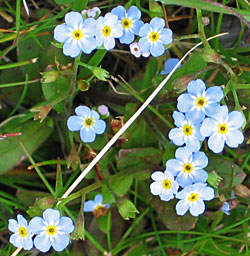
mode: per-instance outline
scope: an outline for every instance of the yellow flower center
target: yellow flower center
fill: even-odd
[[[122,18],[121,24],[122,22],[122,26],[125,28],[123,29],[129,29],[130,28],[132,24],[130,19],[126,18],[124,18],[123,20]]]
[[[101,210],[104,208],[105,208],[102,204],[98,204],[100,205],[97,205],[95,209],[96,211]]]
[[[149,34],[149,39],[154,42],[158,41],[159,37],[159,34],[156,32],[151,32],[150,36]]]
[[[26,237],[28,233],[26,228],[24,227],[20,227],[18,231],[19,231],[19,235],[22,237]]]
[[[162,184],[164,188],[168,190],[171,189],[172,185],[172,182],[168,179],[164,179],[166,180],[163,180]]]
[[[193,168],[193,167],[190,163],[186,163],[185,165],[184,163],[183,170],[187,173],[188,173],[192,172]]]
[[[80,40],[83,36],[83,34],[81,30],[74,30],[73,33],[73,38],[77,40]]]
[[[184,134],[189,136],[192,135],[193,131],[193,129],[191,125],[185,125],[183,128],[183,130]]]
[[[111,34],[111,28],[109,26],[105,26],[102,31],[103,35],[107,37],[108,36]]]
[[[218,125],[218,132],[222,134],[224,134],[228,132],[228,128],[227,124],[222,124]]]
[[[189,201],[192,202],[196,201],[198,198],[199,197],[197,193],[191,193],[189,197],[188,198]]]
[[[201,97],[197,98],[196,102],[196,106],[201,108],[204,107],[205,103],[206,105],[206,101],[204,97]]]
[[[47,234],[50,235],[55,235],[57,233],[57,229],[56,226],[50,225],[49,225],[46,230]]]
[[[86,118],[84,121],[84,126],[87,127],[91,127],[94,123],[94,122],[93,118]]]

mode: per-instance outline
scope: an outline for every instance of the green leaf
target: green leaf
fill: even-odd
[[[158,68],[158,64],[156,58],[150,58],[149,62],[147,66],[145,74],[143,80],[143,87],[139,89],[145,89],[152,85],[152,80],[156,73]]]
[[[154,0],[149,0],[149,6],[150,16],[151,18],[156,17],[162,17],[164,16],[163,13],[161,6]]]
[[[62,172],[61,167],[60,160],[58,157],[57,166],[56,182],[55,191],[55,192],[57,199],[61,194],[62,196],[63,190],[63,185]]]
[[[20,132],[23,134],[18,137],[11,137],[0,141],[0,174],[2,174],[13,168],[13,167],[21,162],[26,156],[23,151],[19,144],[18,140],[20,139],[23,143],[28,151],[31,153],[33,152],[48,138],[52,131],[53,127],[53,123],[52,119],[47,118],[41,123],[38,121],[28,121],[18,126],[18,125],[10,132],[15,133]],[[8,123],[6,123],[4,128],[8,131]],[[12,123],[14,120],[12,117]]]
[[[74,2],[74,0],[54,0],[54,2],[61,5],[70,4]]]
[[[204,3],[204,1],[200,0],[191,0],[193,1],[187,0],[157,0],[155,1],[160,1],[165,4],[168,5],[172,5],[172,4],[176,5],[181,6],[192,8],[196,8],[209,11],[227,14],[232,14],[230,11],[222,7],[216,6],[208,2]],[[235,9],[237,8],[232,8],[234,11],[242,15],[249,21],[250,21],[250,15],[249,11],[245,10]]]

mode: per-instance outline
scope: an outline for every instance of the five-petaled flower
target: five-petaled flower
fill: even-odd
[[[177,102],[178,100],[177,106],[178,110],[185,113],[187,118],[195,122],[202,122],[207,114],[207,116],[211,117],[219,111],[220,107],[219,103],[223,97],[223,91],[219,86],[215,86],[211,87],[206,90],[206,84],[200,79],[190,81],[187,87],[187,93],[182,94],[178,97]]]
[[[208,142],[208,147],[215,153],[219,153],[223,150],[225,143],[230,147],[234,148],[238,147],[238,145],[242,143],[244,139],[243,133],[239,130],[243,125],[245,121],[243,114],[239,111],[233,111],[229,113],[227,106],[221,106],[219,112],[213,115],[213,117],[206,118],[203,122],[200,129],[201,134],[206,137],[207,136],[209,137]]]
[[[31,233],[29,225],[27,221],[22,215],[18,214],[17,217],[17,221],[13,219],[11,219],[9,220],[8,229],[13,232],[15,233],[10,236],[10,243],[19,248],[22,247],[26,250],[29,250],[33,248],[33,246],[32,233]]]
[[[202,169],[206,167],[208,163],[208,159],[204,152],[196,152],[194,153],[189,150],[185,147],[183,148],[178,148],[175,153],[175,155],[176,159],[171,159],[166,162],[166,169],[170,172],[175,176],[177,176],[176,179],[180,186],[185,187],[194,183],[202,182],[206,182],[208,177],[208,176],[207,172]]]
[[[176,210],[177,214],[182,216],[183,215],[189,210],[192,216],[197,216],[201,214],[205,211],[205,205],[203,201],[206,200],[212,200],[215,196],[214,191],[211,187],[207,187],[207,183],[195,183],[197,184],[190,185],[186,187],[175,195],[177,199],[181,199],[176,205]]]
[[[115,46],[115,38],[117,38],[121,37],[123,33],[123,29],[122,25],[118,22],[118,16],[111,13],[107,13],[104,17],[100,16],[97,20],[97,32],[96,36],[97,46],[101,46],[103,43],[105,50],[110,50],[114,48]]]
[[[97,46],[95,37],[96,31],[96,20],[92,18],[88,18],[84,20],[82,15],[77,12],[70,12],[65,15],[65,20],[66,24],[61,24],[55,27],[54,34],[54,38],[59,42],[64,43],[63,48],[63,53],[67,56],[74,58],[78,56],[82,51],[88,54],[92,52]]]
[[[165,23],[164,19],[156,17],[154,17],[150,22],[145,24],[140,28],[139,35],[141,37],[139,40],[139,45],[142,52],[145,52],[150,51],[151,55],[155,57],[161,56],[165,51],[164,45],[169,44],[173,41],[172,35],[172,31],[170,29],[166,28],[165,27]]]
[[[106,128],[106,122],[100,119],[100,115],[95,111],[86,106],[80,106],[75,109],[75,111],[77,115],[75,116],[70,116],[68,120],[67,121],[67,125],[70,131],[80,131],[80,136],[82,141],[86,143],[90,143],[94,141],[96,137],[96,134],[103,134]]]
[[[204,137],[200,134],[200,123],[194,123],[190,120],[187,119],[184,114],[176,111],[174,111],[173,115],[174,123],[177,127],[170,130],[169,135],[168,135],[172,142],[178,146],[183,146],[181,145],[186,144],[187,148],[191,151],[193,152],[197,152],[200,148],[201,146],[200,141],[204,141]]]
[[[122,25],[123,29],[123,33],[121,37],[118,38],[120,42],[125,44],[129,44],[134,41],[135,37],[135,35],[138,35],[140,29],[143,24],[144,23],[140,20],[141,15],[141,11],[135,6],[131,6],[126,13],[126,9],[122,6],[117,6],[110,12],[118,16],[119,20],[119,21]]]
[[[169,74],[177,64],[179,61],[179,59],[177,58],[171,58],[167,60],[166,60],[164,64],[164,68],[161,72],[160,74],[163,75]],[[183,65],[179,64],[177,68],[179,68]]]
[[[34,244],[36,248],[43,252],[48,252],[52,245],[55,250],[60,252],[65,249],[68,245],[70,241],[69,239],[69,235],[74,229],[73,221],[68,217],[61,217],[59,210],[50,209],[46,209],[43,213],[43,218],[39,217],[35,217],[31,219],[30,224],[30,228],[33,234],[37,235],[34,240]]]
[[[103,204],[103,196],[100,194],[95,196],[94,200],[90,200],[85,202],[84,205],[84,212],[94,212],[92,213],[96,216],[101,215],[105,215],[107,208],[111,207],[110,206],[109,204]]]
[[[175,193],[176,194],[179,187],[178,183],[174,180],[174,176],[169,172],[167,171],[163,172],[159,171],[155,171],[151,176],[151,177],[154,181],[150,186],[150,190],[153,195],[159,195],[161,200],[166,201],[168,201],[174,198]]]

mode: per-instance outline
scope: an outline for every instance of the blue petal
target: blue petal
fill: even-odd
[[[70,131],[80,131],[83,125],[84,119],[82,117],[76,116],[72,116],[68,118],[67,122],[67,126]]]
[[[103,37],[101,32],[98,32],[96,36],[96,42],[98,48],[100,46],[103,45],[104,37]]]
[[[104,47],[106,50],[110,50],[114,48],[115,46],[115,39],[113,37],[109,36],[110,37],[104,38]]]
[[[113,27],[118,21],[118,16],[111,13],[106,13],[108,14],[105,14],[104,18],[106,22],[106,23],[108,26]]]
[[[91,37],[96,35],[97,29],[97,23],[95,19],[91,18],[86,18],[88,19],[84,20],[83,27],[83,34],[86,38],[86,36]]]
[[[137,36],[139,33],[140,29],[144,24],[142,21],[138,20],[139,21],[135,21],[133,24],[133,25],[132,29],[133,31]]]
[[[103,196],[100,194],[98,195],[96,195],[94,199],[95,203],[98,205],[102,204],[103,200]]]
[[[181,94],[177,99],[177,106],[178,110],[185,113],[186,112],[190,111],[190,110],[194,105],[194,99],[189,95],[191,94],[183,93],[185,94]]]
[[[210,136],[217,131],[217,127],[218,125],[216,121],[210,118],[205,118],[205,119],[202,123],[201,127],[200,128],[200,132],[203,136],[208,137],[206,136]]]
[[[128,30],[129,31],[125,30],[124,29],[124,33],[123,36],[119,38],[119,41],[123,44],[129,44],[134,41],[135,35],[134,37],[134,33]]]
[[[84,212],[90,212],[94,211],[97,205],[94,201],[90,200],[84,203]]]
[[[145,24],[140,28],[139,35],[140,37],[144,37],[148,35],[150,33],[151,27],[151,26],[147,23]]]
[[[152,20],[151,18],[150,24],[154,30],[160,30],[165,27],[165,23],[164,19],[156,17],[155,16]]]
[[[196,167],[201,168],[205,168],[208,164],[208,158],[205,154],[204,152],[196,152],[195,154],[194,152],[192,164]]]
[[[91,129],[83,127],[80,131],[80,136],[82,141],[86,143],[91,143],[95,140],[96,136],[96,133]]]
[[[44,231],[46,227],[44,222],[42,218],[40,217],[35,217],[33,218],[32,218],[29,224],[29,229],[30,227],[31,233],[32,233],[37,235]]]
[[[60,231],[62,233],[67,234],[71,233],[74,229],[74,227],[72,219],[68,217],[61,217],[57,226],[58,231]]]
[[[176,180],[180,186],[184,187],[188,186],[192,184],[192,179],[186,172],[182,171],[183,172],[180,172],[176,178]]]
[[[162,181],[164,178],[164,173],[160,171],[155,171],[157,172],[152,173],[151,178],[155,181],[157,181],[162,182]]]
[[[222,206],[221,211],[228,215],[230,215],[230,212],[228,212],[232,209],[231,208],[228,202],[224,202]]]
[[[54,224],[58,222],[60,218],[60,211],[53,209],[49,209],[51,208],[47,209],[43,212],[43,217],[46,222],[53,225]]]
[[[63,24],[56,26],[54,30],[54,36],[55,40],[57,40],[59,42],[63,43],[67,41],[71,36],[72,38],[72,32],[68,30],[68,29],[67,25]]]
[[[191,215],[195,216],[195,217],[201,214],[205,211],[205,205],[203,201],[199,200],[195,201],[197,202],[193,202],[190,208],[190,211]]]
[[[193,123],[198,123],[203,121],[205,117],[205,113],[201,110],[203,109],[196,108],[194,109],[193,109],[187,112],[186,114],[186,118],[192,122]]]
[[[153,182],[150,186],[150,192],[154,195],[160,195],[162,192],[163,188],[162,186],[162,182]]]
[[[196,79],[198,80],[194,80],[190,82],[189,83],[187,87],[188,94],[189,93],[193,95],[198,96],[199,96],[205,91],[206,87],[205,83],[200,79]]]
[[[228,107],[224,105],[222,107],[221,105],[219,112],[218,112],[214,115],[214,119],[215,118],[221,122],[219,123],[224,123],[225,121],[228,117]]]
[[[203,199],[201,200],[210,200],[214,199],[215,195],[214,189],[210,187],[205,187],[202,191],[201,195],[199,196]]]
[[[46,235],[46,233],[42,233],[44,234],[37,235],[34,240],[34,244],[36,248],[40,250],[41,252],[45,252],[49,251],[50,247],[51,247],[51,243],[49,239],[49,236]]]
[[[141,11],[135,6],[131,6],[128,11],[128,17],[133,19],[134,20],[139,20],[141,17]]]
[[[166,28],[164,28],[160,33],[160,39],[163,43],[164,44],[168,44],[172,43],[173,39],[173,35],[172,37],[173,34],[171,30]]]
[[[201,182],[206,182],[208,177],[208,173],[202,169],[199,170],[191,172],[193,173],[193,181],[194,183]]]
[[[193,136],[188,136],[185,142],[186,142],[186,145],[187,149],[193,152],[195,152],[199,151],[199,150],[201,146],[200,141],[196,138]]]
[[[96,134],[103,134],[106,128],[106,124],[105,121],[101,120],[97,120],[93,127],[94,130]]]
[[[68,26],[72,27],[74,30],[79,28],[80,24],[83,23],[83,19],[82,15],[78,12],[70,12],[65,15],[65,21],[67,25]]]
[[[8,221],[9,225],[8,223],[8,228],[10,231],[16,233],[14,232],[18,232],[18,225],[17,221],[13,219],[9,219]]]
[[[89,107],[85,106],[78,106],[75,110],[76,114],[79,116],[81,116],[85,118],[88,117],[90,117],[91,109]]]
[[[112,27],[112,36],[116,38],[118,38],[122,36],[123,34],[123,30],[124,32],[123,26],[119,23],[116,24],[116,25]]]
[[[241,128],[243,125],[245,121],[245,119],[243,115],[240,111],[231,111],[233,112],[229,113],[228,118],[228,126],[231,128]]]
[[[185,147],[181,147],[183,148],[178,148],[175,153],[175,157],[181,161],[181,162],[186,163],[190,162],[192,161],[193,153]]]
[[[97,46],[96,39],[94,37],[91,37],[87,38],[82,38],[81,41],[81,50],[85,53],[89,54],[90,53],[95,49],[97,48]]]
[[[120,5],[121,6],[118,6],[112,9],[111,12],[113,14],[118,16],[119,20],[120,20],[125,17],[126,13],[126,11],[124,7]]]
[[[67,41],[66,41],[63,46],[63,54],[67,56],[69,56],[73,58],[77,57],[80,54],[81,50],[76,40],[71,39]]]
[[[12,244],[16,247],[18,248],[23,247],[23,244],[22,239],[19,234],[20,233],[16,233],[11,235],[9,240],[11,244]]]
[[[188,201],[184,200],[180,200],[176,205],[176,212],[177,214],[182,216],[188,211],[189,207]]]
[[[224,135],[218,134],[214,134],[214,135],[209,137],[208,141],[208,145],[209,149],[210,149],[215,153],[219,153],[223,150],[225,142],[225,140],[223,136]]]
[[[178,146],[182,146],[184,143],[184,137],[183,133],[180,129],[176,128],[172,128],[174,129],[171,129],[168,135],[169,138],[174,144]]]
[[[177,111],[174,111],[173,115],[174,123],[177,127],[182,127],[184,126],[184,122],[185,118],[184,114]]]
[[[179,59],[177,58],[171,58],[167,60],[166,60],[164,64],[164,70],[161,71],[161,74],[164,75],[170,73],[175,66],[179,61]],[[181,64],[179,64],[178,67],[179,69],[181,66]]]
[[[218,113],[220,109],[220,105],[218,103],[214,102],[211,103],[207,104],[206,103],[205,111],[206,115],[212,117],[217,113]]]
[[[18,224],[20,224],[22,226],[27,227],[28,224],[26,219],[20,214],[18,214],[17,217]]]
[[[163,201],[168,201],[174,198],[173,192],[170,190],[164,190],[164,193],[160,195],[160,199]]]
[[[181,169],[181,166],[179,161],[175,159],[171,159],[167,161],[166,164],[166,170],[170,172],[175,176],[178,174]]]
[[[68,245],[70,240],[69,239],[68,235],[60,234],[59,236],[58,234],[56,238],[52,240],[52,246],[56,251],[60,252],[64,250]]]
[[[158,42],[156,42],[152,44],[150,48],[150,53],[153,55],[151,56],[157,57],[162,56],[165,51],[165,49],[162,43]]]
[[[218,86],[214,86],[209,88],[206,90],[206,97],[209,101],[210,100],[217,102],[221,101],[224,95],[222,89]]]
[[[148,38],[144,37],[143,37],[141,38],[140,38],[139,42],[138,42],[140,50],[143,52],[145,52],[149,51],[150,45]]]
[[[91,110],[90,116],[94,119],[96,120],[101,118],[100,117],[100,116],[97,111],[93,110]]]
[[[28,237],[23,238],[23,246],[24,250],[31,250],[33,247],[33,241],[31,237],[30,236],[26,236]]]
[[[237,130],[231,130],[227,133],[226,138],[226,144],[230,147],[235,148],[244,141],[244,137],[241,131]]]

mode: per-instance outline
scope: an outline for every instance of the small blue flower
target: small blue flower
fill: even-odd
[[[96,20],[92,18],[88,18],[84,20],[82,15],[77,12],[70,12],[65,15],[65,20],[66,24],[62,24],[55,27],[54,34],[54,38],[59,42],[64,43],[63,48],[63,53],[67,56],[74,58],[78,56],[81,51],[88,54],[92,52],[97,46],[95,37],[96,31]]]
[[[178,148],[175,153],[175,155],[176,159],[171,159],[166,162],[166,170],[170,172],[175,176],[177,176],[176,179],[180,186],[185,187],[194,183],[202,182],[206,182],[208,177],[208,176],[207,172],[202,169],[206,167],[208,163],[208,159],[204,152],[200,152],[193,153],[190,151],[185,147],[183,148]]]
[[[200,131],[203,136],[209,137],[208,142],[208,147],[215,153],[219,153],[223,150],[225,143],[230,147],[235,148],[244,141],[243,133],[239,130],[243,125],[245,121],[243,114],[239,111],[233,111],[228,114],[228,110],[227,106],[221,106],[218,113],[214,114],[213,117],[205,118],[201,126]]]
[[[183,146],[181,145],[186,144],[187,147],[190,151],[195,152],[199,151],[201,145],[200,141],[204,141],[204,137],[200,134],[200,128],[201,124],[199,123],[194,123],[190,120],[186,118],[184,114],[176,111],[174,111],[173,116],[174,120],[174,124],[178,127],[170,130],[169,135],[168,135],[170,139],[174,144],[178,146]]]
[[[75,109],[75,111],[77,115],[75,116],[71,116],[67,121],[67,125],[70,131],[80,131],[80,136],[82,141],[86,143],[90,143],[94,141],[96,137],[96,134],[103,134],[106,128],[106,124],[105,121],[101,120],[99,115],[96,111],[92,110],[86,106],[80,106]]]
[[[97,211],[101,208],[109,208],[110,206],[109,204],[105,204],[101,203],[103,202],[103,196],[99,194],[95,196],[94,201],[92,200],[86,201],[84,204],[84,212],[90,212]]]
[[[176,194],[179,187],[179,184],[174,180],[174,176],[169,172],[167,171],[163,172],[159,171],[155,171],[151,176],[151,177],[154,181],[150,186],[150,190],[153,195],[159,195],[161,200],[166,201],[168,201],[174,198],[175,193]]]
[[[164,68],[161,72],[160,74],[163,75],[169,74],[173,69],[175,66],[179,61],[179,59],[177,58],[171,58],[167,60],[166,60],[164,64]],[[178,67],[179,68],[183,65],[179,64]]]
[[[122,25],[118,22],[118,16],[111,13],[107,13],[104,17],[100,16],[97,20],[97,33],[96,35],[97,45],[100,46],[103,44],[106,50],[110,50],[114,48],[115,46],[115,38],[119,38],[121,37],[123,33],[123,29]]]
[[[172,36],[172,32],[169,28],[165,28],[165,23],[164,19],[156,17],[154,17],[150,22],[145,24],[140,28],[139,35],[141,37],[139,41],[139,45],[142,52],[145,52],[150,51],[151,55],[155,57],[161,56],[165,51],[164,45],[166,44],[170,44],[173,40]]]
[[[31,219],[30,224],[30,228],[32,232],[37,235],[34,240],[34,244],[36,248],[43,252],[48,252],[52,245],[55,250],[60,252],[66,248],[70,242],[68,234],[70,234],[74,229],[73,221],[68,217],[60,217],[60,213],[58,210],[50,209],[46,209],[43,213],[43,218],[39,217],[35,217]]]
[[[230,215],[230,211],[235,208],[237,207],[238,203],[235,196],[234,191],[232,191],[231,194],[231,198],[230,198],[226,201],[223,203],[221,210],[223,212],[227,215]]]
[[[8,229],[12,232],[15,233],[10,236],[10,243],[14,245],[14,246],[18,248],[22,247],[26,250],[29,250],[33,248],[33,246],[32,233],[31,233],[29,225],[27,221],[22,215],[18,214],[17,217],[17,221],[13,219],[9,219]]]
[[[131,6],[128,11],[127,13],[126,10],[123,6],[117,6],[110,12],[118,16],[119,20],[123,27],[123,33],[121,37],[119,37],[119,41],[124,44],[129,44],[134,41],[135,37],[135,35],[138,35],[140,29],[144,23],[140,20],[141,16],[141,11],[135,6]]]
[[[212,200],[215,196],[214,191],[211,187],[207,187],[207,183],[197,183],[186,187],[182,190],[176,194],[176,198],[181,199],[176,205],[176,210],[177,214],[182,216],[189,210],[191,215],[196,216],[200,215],[201,214],[205,211],[205,205],[203,201],[206,200]]]
[[[97,7],[94,7],[90,9],[83,10],[81,13],[84,17],[92,18],[96,18],[101,14],[101,10]]]
[[[206,115],[210,117],[219,112],[220,107],[219,103],[223,97],[223,91],[219,86],[215,86],[211,87],[206,90],[206,84],[200,79],[189,82],[187,89],[188,93],[185,93],[179,96],[177,100],[178,102],[177,107],[179,111],[186,113],[187,118],[195,122],[202,122]]]

